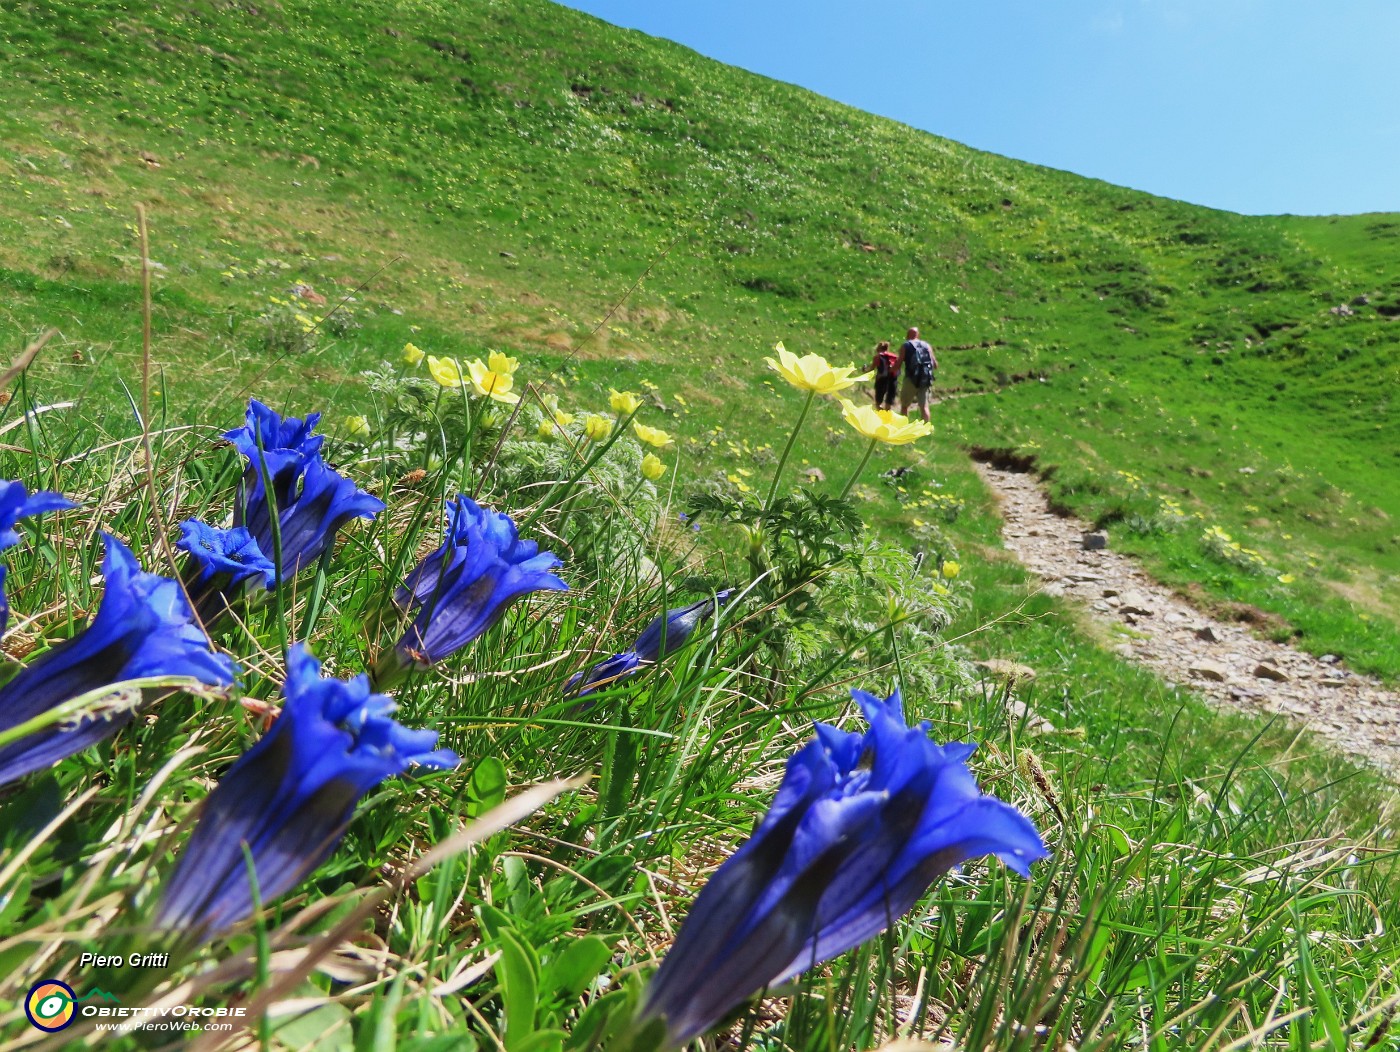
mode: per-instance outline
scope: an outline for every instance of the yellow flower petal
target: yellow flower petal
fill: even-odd
[[[866,437],[886,444],[897,445],[908,444],[931,433],[933,429],[930,423],[919,420],[913,420],[892,411],[878,410],[869,405],[858,406],[846,399],[841,399],[843,417],[857,432]]]
[[[468,363],[468,377],[473,388],[477,394],[510,404],[519,403],[519,396],[512,393],[513,377],[508,373],[497,372],[489,368],[479,360],[473,360]]]
[[[510,357],[499,351],[493,351],[487,356],[490,370],[497,373],[509,375],[514,374],[519,364],[517,359]]]
[[[642,404],[639,396],[629,391],[620,392],[615,389],[610,389],[610,405],[613,411],[620,416],[628,416],[636,412]]]
[[[403,352],[403,358],[406,363],[412,366],[418,365],[425,358],[425,353],[412,342],[409,342],[404,345]]]
[[[666,472],[666,465],[654,454],[648,453],[642,460],[640,469],[643,476],[650,481],[655,481],[661,478]]]
[[[662,429],[652,428],[634,420],[633,428],[638,438],[643,442],[655,447],[660,448],[670,445],[673,441],[672,437]]]
[[[612,421],[606,417],[598,414],[589,414],[585,420],[584,427],[585,437],[592,441],[602,441],[610,435],[612,430]]]
[[[813,353],[800,358],[787,351],[781,342],[774,347],[779,359],[765,358],[766,363],[790,384],[803,390],[814,391],[820,394],[833,394],[871,379],[872,373],[854,375],[855,367],[832,367],[822,356]]]
[[[454,358],[440,358],[429,355],[427,359],[429,374],[443,387],[456,389],[462,387],[464,382],[459,363]]]

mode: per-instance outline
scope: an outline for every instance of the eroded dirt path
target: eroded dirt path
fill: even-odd
[[[1285,714],[1344,751],[1366,759],[1394,775],[1400,774],[1400,695],[1377,682],[1348,670],[1337,660],[1318,657],[1257,638],[1238,624],[1219,621],[1186,603],[1142,571],[1132,559],[1111,549],[1083,550],[1082,535],[1093,527],[1079,519],[1052,514],[1035,476],[977,464],[978,470],[1002,503],[1004,545],[1044,581],[1045,591],[1075,598],[1096,620],[1125,627],[1118,648],[1123,654],[1152,667],[1168,682],[1187,685],[1217,702],[1248,710]]]

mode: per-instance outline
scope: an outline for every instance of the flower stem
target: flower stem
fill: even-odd
[[[860,463],[847,481],[840,494],[840,499],[846,499],[850,493],[854,485],[868,463],[879,439],[872,439]]]
[[[771,509],[782,474],[798,434],[810,409],[816,394],[815,389],[810,389],[800,414],[790,434],[775,471],[771,485],[763,506],[761,518],[766,519]]]

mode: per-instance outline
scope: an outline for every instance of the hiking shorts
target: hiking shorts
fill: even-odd
[[[920,387],[915,385],[906,374],[902,382],[901,391],[901,405],[905,407],[915,403],[921,411],[928,411],[930,400],[931,386]]]

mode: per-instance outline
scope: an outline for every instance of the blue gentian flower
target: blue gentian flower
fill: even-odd
[[[871,726],[864,735],[817,723],[816,738],[791,758],[773,804],[754,834],[718,870],[701,891],[648,991],[641,1018],[664,1018],[669,1039],[677,1045],[709,1030],[745,999],[866,941],[913,907],[935,879],[965,861],[991,853],[1021,875],[1048,852],[1032,823],[1015,808],[980,792],[965,762],[976,746],[959,743],[939,746],[927,737],[927,723],[912,728],[905,725],[898,691],[884,701],[862,691],[851,691]]]
[[[250,400],[245,426],[224,434],[248,461],[235,508],[235,526],[247,527],[261,551],[277,564],[277,532],[280,536],[280,563],[283,579],[288,579],[312,565],[333,542],[337,531],[353,517],[372,518],[385,508],[383,502],[363,491],[326,464],[319,453],[325,437],[311,435],[320,414],[286,419],[255,400]],[[276,510],[277,530],[273,528],[273,506]]]
[[[76,507],[74,503],[57,493],[49,491],[40,491],[31,495],[20,481],[0,480],[0,551],[19,544],[20,537],[14,527],[20,519],[48,512]],[[0,635],[4,632],[8,622],[9,606],[3,587],[6,568],[0,564]]]
[[[187,676],[212,686],[231,684],[234,670],[229,658],[212,652],[208,639],[192,621],[192,614],[178,581],[142,571],[131,551],[115,537],[104,536],[106,551],[103,567],[105,589],[96,615],[88,627],[69,640],[47,651],[0,689],[0,730],[8,730],[83,694],[126,680],[158,676]],[[109,736],[132,718],[129,710],[109,718],[84,717],[76,726],[54,724],[0,748],[0,785],[46,767]]]
[[[519,539],[516,525],[508,515],[483,508],[463,494],[449,505],[444,543],[411,571],[394,598],[398,605],[417,614],[395,647],[401,667],[426,666],[441,661],[484,633],[503,615],[509,604],[531,592],[542,590],[566,591],[568,586],[550,571],[563,564],[552,552],[539,552],[536,542]]]
[[[652,621],[640,634],[633,648],[642,662],[655,662],[675,652],[687,642],[697,627],[711,619],[716,610],[728,601],[732,590],[724,589],[712,596],[684,607],[672,609]]]
[[[366,674],[347,681],[320,677],[320,662],[300,642],[289,648],[284,708],[268,733],[237,761],[204,802],[197,825],[166,886],[156,922],[197,942],[216,936],[252,914],[254,901],[244,851],[251,855],[259,900],[269,902],[291,890],[330,856],[346,830],[358,799],[382,781],[417,765],[431,769],[449,769],[461,762],[454,752],[436,749],[437,732],[407,729],[391,718],[395,704],[385,695],[372,693]]]
[[[250,462],[250,472],[262,457],[274,468],[269,474],[275,474],[275,467],[287,462],[302,462],[318,454],[324,442],[324,436],[317,436],[312,433],[322,414],[312,413],[304,420],[292,417],[283,418],[280,414],[255,399],[250,399],[245,416],[245,426],[225,433],[224,438],[232,443]]]
[[[596,664],[586,673],[577,673],[566,682],[564,693],[582,697],[631,675],[645,664],[653,663],[677,651],[690,639],[697,627],[711,619],[718,608],[728,601],[732,590],[725,589],[708,598],[684,607],[672,609],[654,619],[640,634],[633,648]]]
[[[565,695],[575,693],[581,697],[608,686],[634,673],[640,666],[640,659],[635,651],[628,651],[614,655],[610,658],[595,664],[586,674],[582,672],[574,674],[565,685],[564,691]]]
[[[248,581],[270,588],[275,576],[275,567],[259,548],[256,540],[245,527],[218,529],[196,518],[181,523],[181,537],[176,543],[177,548],[188,553],[191,557],[184,576],[185,587],[201,620],[206,624],[222,613]]]

